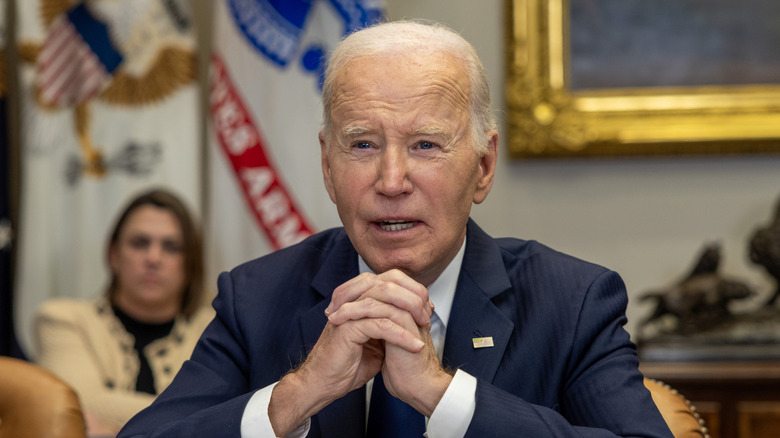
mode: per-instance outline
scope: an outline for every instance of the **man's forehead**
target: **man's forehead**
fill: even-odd
[[[451,137],[456,134],[452,122],[463,119],[469,111],[469,84],[462,63],[454,63],[454,56],[438,54],[430,58],[414,54],[392,54],[385,58],[372,56],[358,56],[344,65],[334,78],[330,109],[331,123],[335,134],[348,138],[374,133],[378,134],[389,128],[407,135],[433,135]]]
[[[422,49],[409,52],[393,52],[368,55],[357,55],[345,63],[338,71],[334,72],[333,83],[344,90],[352,88],[356,79],[361,83],[366,79],[372,79],[381,83],[390,83],[389,78],[393,76],[397,77],[399,70],[406,77],[412,80],[426,82],[434,79],[447,82],[462,88],[467,92],[468,86],[468,75],[465,61],[451,53]]]

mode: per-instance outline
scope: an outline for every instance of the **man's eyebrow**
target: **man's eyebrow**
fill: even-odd
[[[359,125],[348,125],[341,130],[342,136],[349,137],[356,137],[367,133],[372,131],[367,127]]]
[[[447,136],[446,130],[438,126],[432,125],[424,126],[419,128],[414,131],[415,134],[432,135]]]
[[[442,127],[433,125],[425,126],[419,128],[414,131],[414,135],[418,135],[433,136],[440,137],[444,139],[448,142],[452,137],[450,133]]]

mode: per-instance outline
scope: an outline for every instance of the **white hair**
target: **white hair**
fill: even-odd
[[[347,64],[358,57],[384,55],[401,55],[422,52],[441,52],[449,54],[463,62],[470,85],[470,111],[471,133],[474,146],[481,155],[487,151],[487,132],[496,128],[497,124],[490,101],[490,92],[484,68],[473,46],[456,32],[448,27],[439,23],[416,20],[406,20],[377,24],[354,32],[341,41],[331,55],[325,75],[323,87],[323,120],[325,136],[329,135],[332,127],[331,115],[334,79]]]

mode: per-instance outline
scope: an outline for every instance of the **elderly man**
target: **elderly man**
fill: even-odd
[[[634,348],[622,327],[628,297],[616,273],[553,251],[533,241],[491,238],[469,219],[471,205],[485,200],[494,180],[498,139],[483,68],[473,48],[457,34],[439,25],[396,21],[361,30],[345,39],[332,55],[323,89],[324,127],[319,137],[325,185],[344,227],[325,231],[294,246],[250,262],[220,276],[215,319],[168,390],[153,405],[130,421],[120,436],[296,436],[335,437],[426,436],[430,437],[567,436],[671,436],[642,381]]]

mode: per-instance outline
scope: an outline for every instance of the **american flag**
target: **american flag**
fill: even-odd
[[[55,20],[50,29],[38,58],[36,78],[40,101],[46,105],[57,107],[67,107],[83,102],[93,97],[107,85],[111,78],[111,74],[118,67],[122,60],[122,56],[113,45],[106,26],[91,13],[84,4],[80,4]]]

